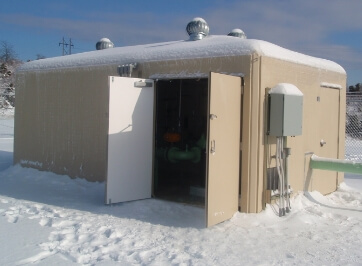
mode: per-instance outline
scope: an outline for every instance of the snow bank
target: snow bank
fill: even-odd
[[[249,39],[242,39],[229,36],[210,36],[198,41],[177,41],[134,46],[122,47],[89,52],[28,62],[20,67],[17,71],[46,70],[91,66],[112,65],[119,65],[136,62],[140,63],[148,61],[176,60],[196,58],[204,58],[228,56],[249,55],[255,53],[287,61],[301,64],[345,74],[345,70],[339,65],[331,61],[314,57],[291,51],[281,47],[265,41]]]

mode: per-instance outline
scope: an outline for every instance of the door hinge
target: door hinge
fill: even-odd
[[[211,121],[212,120],[213,120],[217,118],[217,115],[213,114],[210,114],[209,116]]]

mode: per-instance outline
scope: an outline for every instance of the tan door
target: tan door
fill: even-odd
[[[318,138],[314,141],[316,143],[324,142],[317,148],[319,149],[314,151],[316,155],[329,158],[338,158],[339,136],[339,99],[341,91],[337,89],[325,88],[321,87],[319,93],[318,104],[318,108],[316,111],[316,115],[318,118],[319,123]],[[331,193],[337,189],[337,172],[324,171],[322,170],[317,171],[315,170],[317,178],[312,181],[312,189],[317,189],[324,194]],[[333,177],[336,182],[331,181]]]
[[[107,173],[106,186],[106,204],[149,198],[151,197],[152,179],[153,138],[154,85],[152,80],[142,80],[133,78],[113,77],[109,77],[109,120]]]
[[[240,137],[241,92],[241,77],[230,76],[216,73],[210,73],[209,84],[209,108],[208,137],[207,171],[206,220],[206,226],[208,227],[224,221],[231,218],[238,210],[239,175]]]

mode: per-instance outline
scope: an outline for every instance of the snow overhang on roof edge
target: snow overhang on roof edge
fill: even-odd
[[[209,77],[209,73],[198,72],[192,73],[184,71],[183,72],[177,73],[164,74],[160,74],[156,73],[157,74],[153,74],[148,78],[153,79],[178,79],[192,79],[203,78],[207,78]],[[220,74],[225,74],[233,76],[244,77],[244,74],[242,73],[234,73],[220,72]]]
[[[70,68],[125,64],[131,62],[135,62],[140,63],[154,61],[179,60],[186,59],[201,58],[222,57],[248,55],[256,53],[262,56],[266,56],[282,60],[310,66],[344,74],[347,72],[338,64],[329,60],[313,57],[289,50],[265,41],[249,39],[242,39],[229,36],[209,36],[199,41],[179,41],[122,47],[88,52],[33,61],[26,63],[19,68],[17,72],[32,71],[45,71]]]

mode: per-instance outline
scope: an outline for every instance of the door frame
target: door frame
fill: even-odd
[[[205,189],[205,214],[206,226],[208,227],[226,220],[230,219],[234,213],[238,211],[239,207],[239,196],[240,178],[241,174],[240,167],[241,160],[240,159],[241,154],[240,150],[241,134],[241,124],[242,116],[241,118],[242,106],[242,78],[239,76],[234,76],[210,72],[208,80],[209,87],[208,90],[208,109],[207,111],[209,118],[207,118],[207,133],[206,131],[207,138],[206,151],[207,155],[206,158]],[[223,218],[219,219],[219,218],[213,221],[209,221],[209,215],[211,212],[210,208],[214,203],[209,202],[209,197],[212,197],[214,192],[209,191],[210,187],[210,164],[214,164],[210,160],[211,138],[213,133],[209,131],[212,126],[210,120],[210,112],[213,112],[213,105],[212,101],[216,99],[213,95],[213,81],[217,77],[233,80],[235,82],[237,89],[237,98],[234,94],[229,100],[237,99],[233,104],[237,105],[236,117],[233,121],[236,125],[236,136],[233,142],[232,148],[236,158],[233,162],[233,165],[236,164],[237,172],[233,178],[235,183],[233,186],[235,201],[234,199],[232,210],[226,210],[212,211],[214,216],[219,216]],[[144,86],[148,82],[152,82],[153,97],[152,102],[152,130],[148,133],[152,136],[151,145],[151,159],[150,180],[150,186],[148,189],[147,195],[143,197],[133,198],[128,200],[135,200],[145,198],[150,198],[154,193],[154,168],[155,144],[154,137],[155,139],[156,107],[156,94],[157,86],[154,85],[154,80],[150,80],[130,78],[123,78],[122,79],[127,79],[133,82],[140,81]],[[227,82],[224,84],[220,81],[223,86],[218,96],[226,94],[230,86]],[[120,77],[109,77],[109,85],[115,79],[121,79]],[[106,197],[106,204],[115,203],[115,201],[110,201]],[[224,106],[228,107],[231,106],[229,102],[224,102]],[[108,183],[108,174],[109,169],[107,167],[107,185]],[[108,117],[112,117],[110,113]],[[110,160],[109,156],[107,161]]]

